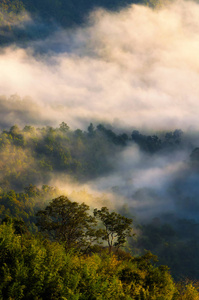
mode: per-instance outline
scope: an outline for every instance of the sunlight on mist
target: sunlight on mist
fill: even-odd
[[[52,123],[57,125],[61,118],[73,126],[78,126],[82,121],[96,119],[112,122],[116,119],[128,126],[145,126],[153,128],[172,128],[176,127],[187,128],[191,126],[198,128],[198,118],[199,106],[198,102],[199,86],[199,60],[198,56],[199,48],[199,5],[193,2],[177,1],[170,5],[156,10],[143,6],[133,5],[126,9],[113,13],[102,10],[93,12],[86,27],[73,30],[61,30],[42,41],[33,42],[28,48],[24,49],[14,46],[2,50],[0,56],[0,86],[1,94],[8,97],[13,94],[17,94],[23,98],[27,96],[31,97],[38,107],[41,116],[38,120],[38,125],[42,123],[42,119],[50,119]],[[41,48],[47,52],[42,54]]]

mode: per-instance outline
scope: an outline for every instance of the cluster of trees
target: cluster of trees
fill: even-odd
[[[170,132],[164,133],[163,137],[155,135],[144,135],[134,130],[131,137],[126,133],[115,133],[112,129],[100,124],[95,127],[91,123],[86,131],[82,131],[81,129],[71,130],[67,124],[62,122],[58,128],[47,127],[41,128],[36,128],[32,126],[26,126],[21,130],[16,124],[8,130],[3,130],[0,134],[0,187],[7,190],[11,189],[20,190],[31,183],[38,185],[41,182],[48,183],[54,171],[59,172],[63,172],[71,176],[79,181],[85,181],[92,178],[92,179],[112,171],[117,160],[117,155],[127,146],[132,143],[136,143],[142,151],[147,151],[150,155],[159,151],[166,151],[179,148],[182,144],[182,130],[177,130]]]
[[[40,222],[40,226],[51,240],[56,235],[56,242],[59,238],[53,224],[53,229],[49,231],[51,217],[46,213],[53,210],[53,205],[44,209],[51,199],[54,199],[63,193],[57,189],[46,185],[52,177],[53,179],[54,172],[68,174],[78,181],[86,181],[113,171],[118,158],[118,154],[130,145],[136,143],[142,150],[152,155],[177,149],[182,148],[185,142],[189,142],[179,129],[172,132],[162,132],[156,135],[147,135],[134,130],[131,134],[116,130],[107,125],[100,124],[96,126],[89,125],[86,132],[79,129],[71,130],[67,124],[62,122],[58,128],[47,127],[41,128],[26,126],[22,129],[15,125],[8,130],[3,130],[0,134],[0,208],[1,220],[7,217],[16,218],[24,222],[35,233],[38,229],[36,222]],[[161,223],[155,222],[142,226],[136,242],[130,238],[128,246],[139,254],[143,253],[144,249],[150,250],[160,258],[160,264],[168,264],[175,279],[187,276],[193,279],[199,278],[198,263],[198,254],[199,246],[198,242],[199,230],[197,222],[190,222],[177,219],[174,223],[169,219],[164,223],[163,217]],[[120,246],[124,241],[127,235],[118,237],[113,234],[112,239],[110,234],[107,236],[103,235],[105,228],[108,232],[109,228],[97,227],[93,224],[103,217],[106,221],[106,208],[100,211],[96,210],[82,232],[80,229],[82,248],[89,248],[93,242],[98,240],[106,242],[109,249]],[[194,148],[190,158],[191,165],[187,163],[187,170],[191,173],[193,168],[195,175],[197,172],[198,160],[198,148]],[[185,184],[182,177],[182,184],[175,187],[176,193],[182,193],[181,186]],[[78,201],[78,192],[73,192],[72,201]],[[39,210],[43,219],[36,221],[36,214]],[[83,206],[82,210],[87,214],[87,206]],[[185,200],[181,199],[180,205],[186,205]],[[71,240],[71,248],[76,247]],[[35,186],[42,183],[41,189]],[[108,223],[110,220],[110,213],[108,213]],[[88,195],[84,194],[85,202]],[[111,216],[114,221],[114,212]]]
[[[176,129],[176,130],[172,132],[168,132],[160,134],[160,136],[156,135],[145,135],[136,130],[133,131],[131,136],[133,141],[137,144],[139,145],[140,149],[147,152],[152,154],[161,150],[168,150],[179,148],[182,144],[182,138],[183,134],[182,130],[178,129]]]
[[[132,233],[131,225],[133,220],[126,218],[115,212],[110,213],[105,206],[101,210],[95,209],[92,215],[88,205],[70,201],[66,196],[59,196],[61,192],[58,189],[45,185],[40,188],[30,184],[29,186],[25,187],[24,192],[6,191],[1,190],[0,195],[0,221],[4,223],[13,218],[13,223],[19,233],[28,230],[35,233],[40,230],[48,240],[55,241],[61,243],[65,249],[80,249],[85,253],[101,249],[101,243],[109,249],[109,253],[118,250],[125,242],[128,236],[128,248],[137,255],[143,254],[146,249],[158,256],[161,264],[168,265],[171,269],[171,274],[177,281],[187,277],[193,280],[199,278],[198,265],[199,264],[198,257],[199,245],[198,241],[199,235],[199,224],[195,221],[172,218],[172,216],[160,219],[156,218],[150,223],[140,226],[136,231],[137,233],[136,238],[129,237]],[[74,199],[75,193],[74,191],[69,198]],[[84,200],[87,196],[84,191]],[[53,198],[52,202],[48,202]]]
[[[167,215],[166,220],[163,218],[155,218],[150,222],[139,227],[140,232],[137,236],[136,240],[130,240],[130,247],[139,253],[144,253],[145,249],[150,250],[154,254],[158,256],[162,264],[166,264],[171,269],[171,273],[175,280],[181,280],[184,278],[188,278],[194,280],[199,278],[199,272],[198,268],[199,262],[198,254],[199,248],[199,223],[193,220],[175,218],[172,216]]]
[[[20,23],[24,20],[25,12],[25,8],[22,1],[20,0],[11,0],[13,1],[7,0],[2,0],[0,3],[0,45],[5,43],[12,42],[13,40],[13,29],[16,24]]]
[[[92,216],[89,206],[84,203],[80,204],[74,201],[70,201],[67,196],[60,196],[55,198],[49,203],[49,201],[53,195],[57,195],[59,191],[51,187],[45,185],[40,189],[32,185],[25,188],[24,193],[16,193],[12,190],[8,192],[2,192],[0,195],[0,217],[1,223],[12,219],[16,221],[17,226],[19,225],[18,220],[27,228],[33,232],[38,231],[38,227],[51,240],[58,241],[63,244],[67,250],[78,248],[86,251],[86,249],[90,249],[94,242],[106,241],[110,253],[113,248],[117,250],[126,243],[126,238],[132,235],[132,227],[131,229],[132,220],[121,215],[115,212],[109,212],[108,207],[102,207],[101,210],[95,209]],[[45,207],[46,203],[48,203],[45,209],[41,209]]]
[[[144,0],[144,4],[145,4],[150,7],[155,8],[160,8],[165,5],[172,3],[173,0]]]
[[[53,171],[64,172],[75,179],[84,180],[91,179],[111,171],[114,166],[114,157],[121,151],[125,144],[124,135],[116,135],[111,130],[107,130],[102,126],[95,129],[91,123],[88,129],[86,133],[79,129],[75,130],[70,130],[67,124],[63,122],[59,128],[46,127],[37,129],[31,126],[25,126],[22,131],[17,125],[11,127],[9,131],[3,130],[0,135],[0,157],[1,161],[0,168],[0,185],[3,189],[8,188],[22,189],[30,183],[37,184],[41,182],[46,183],[48,182]],[[111,132],[115,138],[109,136]]]
[[[190,299],[195,300],[199,298],[198,286],[196,282],[175,283],[171,276],[167,267],[156,265],[157,257],[148,252],[141,256],[136,257],[119,250],[119,246],[123,245],[126,237],[130,235],[129,230],[133,221],[114,212],[110,213],[105,207],[100,210],[94,209],[94,215],[101,220],[104,227],[94,231],[92,227],[96,221],[94,217],[88,214],[88,208],[84,203],[80,204],[71,201],[66,197],[60,196],[51,201],[44,210],[38,211],[38,223],[41,230],[48,233],[48,238],[38,234],[32,234],[21,220],[5,218],[0,226],[0,299],[63,299],[76,300],[93,299],[97,300],[108,299],[129,300],[134,299],[153,300],[157,299],[180,300]],[[85,244],[90,244],[90,238],[95,237],[108,241],[109,254],[104,247],[91,247],[89,252],[85,253]],[[117,250],[115,254],[111,251],[114,236]]]
[[[22,12],[23,14],[24,9],[25,9],[22,1],[20,0],[11,0],[13,1],[7,0],[2,0],[0,4],[0,25],[2,26],[7,25],[2,22],[5,21],[6,21],[11,23],[16,21],[16,19]],[[17,19],[17,20],[21,20],[19,19]],[[5,19],[8,18],[7,20]]]
[[[33,231],[37,230],[35,225],[36,221],[35,213],[40,209],[43,209],[48,202],[53,198],[59,195],[60,191],[56,188],[51,187],[47,185],[43,185],[40,189],[31,184],[23,189],[25,190],[18,193],[13,190],[6,191],[0,190],[0,221],[8,217],[21,220]]]
[[[107,242],[109,251],[111,254],[113,247],[116,251],[125,244],[127,237],[132,236],[132,227],[131,229],[132,220],[121,215],[115,212],[109,212],[108,207],[103,207],[99,210],[94,208],[94,214],[92,217],[89,206],[84,203],[80,204],[71,201],[65,196],[61,196],[51,201],[44,210],[41,210],[37,213],[38,219],[37,225],[39,226],[40,230],[48,234],[49,237],[53,240],[57,240],[63,244],[66,250],[75,249],[80,249],[85,251],[92,247],[94,242],[96,242],[100,239]],[[102,228],[97,227],[97,220],[99,219]]]
[[[148,254],[138,258],[131,257],[119,259],[116,255],[108,255],[106,253],[87,255],[72,251],[67,253],[60,243],[50,241],[29,233],[17,234],[13,225],[3,223],[0,228],[0,299],[65,299],[74,300],[95,299],[99,300],[104,299],[162,299],[188,299],[186,298],[176,298],[179,293],[166,267],[156,267],[151,263],[152,255]],[[191,284],[192,293],[198,295],[196,288]],[[188,290],[185,286],[185,294]]]

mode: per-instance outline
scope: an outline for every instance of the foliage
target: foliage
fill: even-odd
[[[140,149],[142,150],[153,154],[153,153],[157,152],[161,150],[173,150],[180,147],[182,144],[182,140],[183,132],[179,129],[174,130],[176,131],[170,132],[166,132],[163,137],[159,137],[156,135],[148,136],[143,134],[136,130],[133,131],[131,137],[132,137],[132,141],[139,145]]]
[[[136,143],[142,150],[152,154],[159,151],[166,151],[182,147],[182,132],[179,130],[165,133],[163,138],[156,135],[147,136],[136,131],[132,132],[132,139],[130,139],[127,133],[116,133],[111,129],[100,124],[95,128],[92,123],[88,127],[88,131],[83,132],[81,129],[71,130],[65,122],[62,122],[58,128],[48,127],[40,128],[36,128],[26,125],[22,131],[17,125],[12,126],[9,130],[3,130],[0,134],[0,187],[8,190],[10,189],[21,190],[30,184],[38,185],[41,182],[46,185],[52,177],[54,172],[63,172],[68,175],[79,181],[86,181],[90,179],[96,178],[113,170],[118,154],[131,143]]]
[[[76,179],[84,181],[93,178],[97,177],[114,168],[114,158],[123,148],[124,144],[119,135],[114,134],[114,141],[103,131],[93,128],[93,132],[84,132],[79,129],[72,131],[66,123],[62,122],[59,128],[46,127],[37,129],[31,126],[25,126],[23,130],[14,124],[8,131],[4,130],[0,135],[0,186],[4,189],[21,189],[30,184],[38,184],[41,182],[45,184],[50,180],[54,171],[59,172],[63,172],[71,176]]]
[[[84,247],[88,247],[92,241],[92,237],[95,237],[95,231],[93,227],[96,223],[95,218],[88,214],[89,206],[83,203],[79,204],[76,202],[72,202],[65,196],[61,196],[51,201],[49,205],[45,209],[38,212],[37,214],[38,218],[38,222],[39,228],[43,231],[47,232],[54,239],[64,243],[66,249],[76,248],[81,249]]]
[[[13,31],[16,25],[20,24],[25,18],[25,9],[22,1],[20,0],[1,0],[0,3],[0,45],[4,42],[9,42],[13,39],[12,38]]]
[[[144,0],[145,5],[155,8],[160,8],[169,4],[173,2],[173,0]]]
[[[178,298],[176,287],[166,267],[156,267],[150,261],[153,257],[149,253],[139,258],[133,258],[126,260],[118,260],[115,255],[108,255],[104,253],[87,256],[72,251],[67,253],[59,243],[43,240],[39,237],[28,234],[23,235],[23,242],[21,243],[22,236],[15,233],[12,224],[4,224],[0,226],[0,299],[63,299],[74,300],[93,299],[97,300],[110,299],[126,300],[137,299],[166,299],[171,300],[174,295],[176,300]],[[184,287],[188,291],[192,288]]]
[[[73,130],[63,121],[58,128],[49,127],[37,128],[26,125],[22,130],[16,124],[7,130],[3,130],[0,134],[0,215],[1,222],[7,216],[23,220],[31,230],[36,231],[35,220],[35,213],[39,210],[43,210],[49,201],[63,194],[46,184],[53,178],[54,172],[68,175],[77,181],[84,182],[88,180],[93,179],[113,171],[118,158],[118,154],[132,144],[136,143],[141,149],[141,150],[153,155],[158,152],[164,151],[166,152],[182,148],[186,140],[183,134],[180,130],[175,130],[171,132],[165,132],[148,135],[137,131],[133,131],[131,138],[124,132],[112,128],[111,126],[99,124],[95,127],[91,122],[86,132],[79,129]],[[198,268],[199,261],[197,253],[199,248],[198,237],[199,237],[197,224],[184,224],[182,228],[186,227],[189,233],[186,237],[181,235],[182,230],[178,230],[176,226],[173,227],[168,225],[160,227],[156,224],[148,224],[142,227],[142,235],[137,236],[137,245],[132,239],[129,241],[132,249],[138,253],[143,253],[144,248],[158,255],[161,264],[168,264],[174,277],[179,279],[179,276],[189,276],[190,279],[197,279],[199,275]],[[196,147],[190,157],[191,164],[187,163],[187,169],[198,168],[198,151]],[[104,233],[104,241],[108,242],[109,249],[113,246],[119,247],[123,244],[123,240],[108,240]],[[74,201],[87,201],[79,199],[76,191],[71,196]],[[36,186],[43,183],[42,189]],[[177,190],[178,196],[181,190]],[[87,195],[82,195],[86,199]],[[93,201],[91,196],[89,201]],[[180,205],[184,204],[181,200]],[[179,263],[183,260],[183,264]]]
[[[117,248],[118,249],[125,244],[126,240],[127,237],[132,236],[132,230],[131,225],[132,223],[132,219],[127,218],[115,212],[110,213],[107,207],[102,207],[101,210],[94,209],[94,216],[95,216],[100,219],[100,220],[105,228],[102,232],[102,239],[108,242],[109,252],[110,254],[113,246]]]
[[[199,287],[198,282],[194,282],[187,280],[183,281],[177,283],[177,288],[178,292],[176,294],[176,299],[174,296],[174,299],[185,300],[197,300],[199,297],[199,293],[198,291]]]
[[[192,220],[181,219],[171,220],[167,215],[167,223],[157,217],[151,222],[139,227],[140,232],[137,236],[137,240],[130,240],[130,247],[133,249],[137,248],[140,252],[138,253],[143,253],[145,249],[150,251],[159,257],[160,264],[166,264],[171,269],[171,273],[176,280],[182,280],[182,278],[188,278],[192,280],[197,279],[199,275],[198,270],[199,260],[198,256],[199,246],[198,238],[199,240],[199,224]]]
[[[66,271],[66,257],[62,248],[57,244],[49,243],[36,238],[32,236],[23,236],[23,243],[21,242],[22,236],[14,233],[14,230],[11,225],[4,225],[6,224],[0,226],[0,276],[1,280],[0,293],[0,299],[60,299],[60,296],[65,292],[64,279],[61,274]]]
[[[58,189],[45,185],[43,185],[40,189],[31,184],[24,188],[24,192],[17,193],[13,189],[7,192],[2,190],[0,193],[0,222],[7,220],[10,218],[19,220],[19,222],[25,222],[26,226],[28,226],[34,230],[36,226],[35,225],[36,219],[35,215],[38,210],[44,208],[47,202],[60,193]]]
[[[66,197],[62,196],[52,200],[45,210],[40,211],[40,226],[54,232],[58,236],[59,243],[45,239],[39,235],[31,234],[23,221],[19,219],[4,218],[0,227],[0,300],[12,298],[23,299],[66,299],[72,300],[77,299],[122,299],[126,300],[135,299],[153,300],[160,299],[166,299],[171,300],[184,299],[197,300],[199,296],[197,283],[189,282],[183,282],[175,284],[166,266],[157,266],[157,257],[148,252],[141,256],[134,257],[128,254],[117,252],[108,254],[104,247],[99,248],[95,247],[91,248],[93,252],[86,255],[78,251],[77,245],[85,245],[89,236],[87,229],[96,222],[88,213],[88,206],[71,201]],[[123,241],[128,236],[131,220],[123,217],[116,213],[110,213],[106,207],[99,210],[95,210],[96,214],[101,218],[111,235],[116,233],[116,246],[120,246],[117,239],[121,233]],[[40,190],[34,186],[30,186],[25,189],[25,194],[33,198],[40,195],[42,191],[50,187],[44,187]],[[68,238],[69,232],[73,238],[70,245],[70,250],[62,240]],[[162,233],[171,232],[171,229],[162,227]],[[18,194],[11,193],[12,197]]]

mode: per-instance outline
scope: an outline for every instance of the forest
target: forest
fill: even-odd
[[[119,299],[158,299],[157,297],[169,299],[187,299],[188,295],[194,299],[198,297],[197,286],[198,274],[199,225],[196,218],[185,218],[175,213],[162,212],[154,215],[152,221],[139,218],[139,213],[135,216],[130,204],[117,206],[117,212],[110,212],[105,206],[98,210],[100,205],[109,205],[108,196],[91,194],[83,189],[73,190],[69,193],[56,187],[49,186],[47,182],[53,182],[56,178],[64,176],[64,180],[72,180],[80,186],[91,180],[95,180],[113,172],[117,167],[116,163],[124,149],[136,146],[150,157],[154,157],[159,153],[166,156],[168,152],[174,152],[189,148],[190,152],[186,162],[187,166],[186,177],[190,172],[198,174],[198,148],[194,146],[194,138],[177,129],[172,132],[160,132],[155,135],[143,134],[136,130],[131,133],[115,130],[109,125],[93,125],[91,122],[86,131],[80,129],[72,130],[65,122],[61,122],[58,128],[48,127],[37,128],[27,125],[21,130],[16,124],[0,133],[1,176],[0,193],[1,229],[2,278],[2,300],[19,295],[20,299],[34,299],[38,296],[42,299],[59,299],[63,297],[70,299],[90,299],[91,295],[95,299],[113,299],[113,295]],[[103,222],[112,228],[114,235],[112,241],[108,238],[103,229]],[[64,225],[61,212],[63,208],[66,214],[66,225]],[[89,202],[91,207],[83,203],[78,205],[79,200]],[[46,262],[52,259],[52,254],[56,259],[56,266],[53,258],[53,264]],[[68,211],[73,212],[71,224]],[[71,236],[75,228],[76,234],[71,241]],[[115,187],[113,191],[118,194],[120,189]],[[35,267],[38,273],[30,274]],[[45,263],[45,273],[40,273]],[[32,281],[30,290],[27,281]],[[70,231],[70,243],[67,235]],[[79,232],[76,228],[80,222]],[[96,203],[98,208],[93,207]],[[105,268],[110,268],[110,272]]]
[[[6,299],[131,300],[199,300],[199,157],[198,96],[199,6],[198,1],[150,0],[137,1],[129,0],[86,0],[82,1],[46,0],[2,0],[0,4],[0,251],[0,299]]]

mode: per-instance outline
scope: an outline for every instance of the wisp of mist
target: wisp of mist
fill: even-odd
[[[109,12],[102,10],[97,10],[90,15],[87,25],[82,28],[58,31],[44,40],[32,42],[25,49],[15,45],[2,49],[0,55],[0,87],[1,95],[9,96],[15,94],[21,97],[31,97],[41,115],[37,122],[42,124],[42,119],[50,119],[52,123],[57,124],[63,119],[73,126],[78,126],[84,121],[89,121],[93,119],[110,121],[119,120],[127,125],[140,126],[155,128],[181,128],[198,127],[198,116],[199,106],[198,102],[199,86],[199,60],[198,56],[199,48],[199,4],[188,1],[177,1],[170,5],[156,10],[144,6],[133,5],[126,9],[116,12]]]

